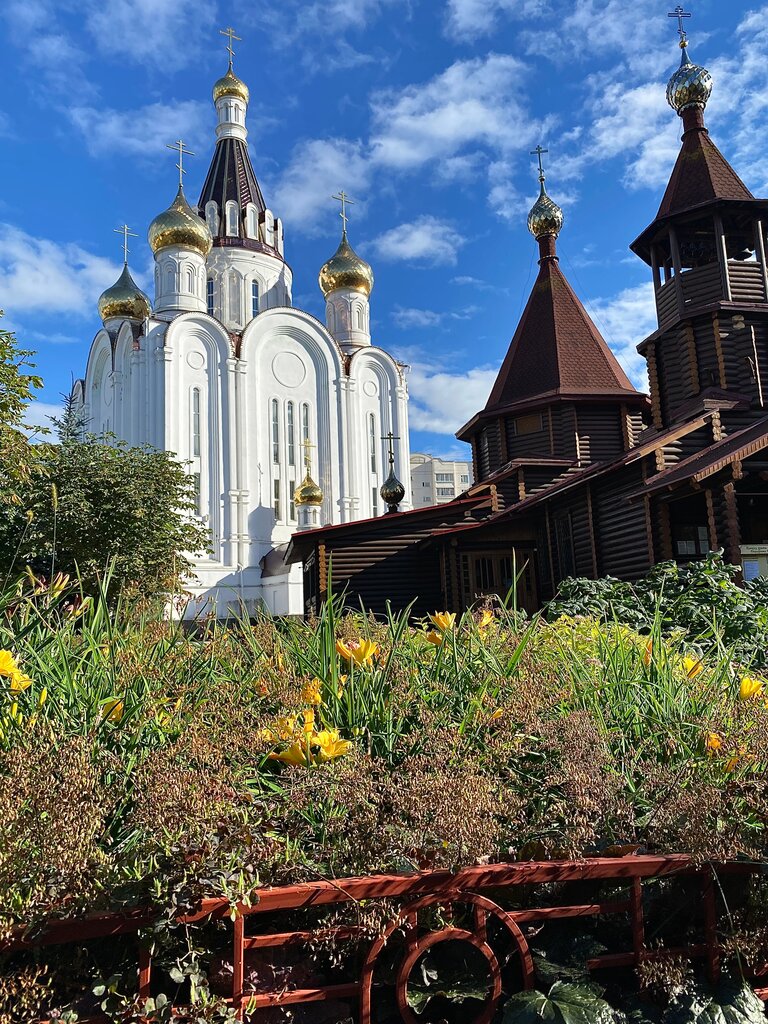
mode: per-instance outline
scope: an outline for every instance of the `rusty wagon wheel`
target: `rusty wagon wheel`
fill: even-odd
[[[467,1020],[465,1024],[490,1024],[500,1004],[502,993],[502,965],[488,938],[488,925],[491,920],[498,922],[512,943],[513,953],[519,964],[523,990],[533,989],[534,971],[532,958],[525,938],[512,916],[486,897],[468,891],[428,895],[405,905],[371,946],[361,971],[360,1006],[360,1024],[371,1024],[373,980],[376,966],[389,939],[399,930],[404,932],[406,951],[397,971],[395,986],[396,1004],[403,1024],[422,1024],[408,1002],[408,987],[411,974],[422,955],[442,943],[453,941],[464,942],[479,952],[486,961],[490,978],[489,993],[481,1012],[471,1021]],[[461,928],[451,925],[419,935],[418,912],[430,907],[445,907],[451,914],[456,905],[472,907],[472,928]]]

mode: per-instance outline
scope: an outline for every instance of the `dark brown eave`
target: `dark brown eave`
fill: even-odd
[[[564,391],[558,389],[508,404],[488,407],[477,413],[455,433],[458,440],[468,441],[484,422],[508,416],[513,416],[541,409],[543,411],[552,405],[577,403],[588,404],[598,404],[621,403],[646,408],[650,408],[650,399],[647,394],[634,390],[597,390],[585,385],[584,389]]]
[[[647,264],[651,265],[650,251],[652,246],[666,236],[670,223],[683,224],[700,219],[704,213],[712,212],[713,215],[726,209],[730,212],[741,212],[745,214],[753,214],[755,210],[768,212],[768,199],[751,198],[737,199],[724,197],[708,200],[679,211],[656,218],[628,247]]]
[[[517,458],[507,463],[490,476],[468,488],[464,493],[469,496],[477,495],[482,489],[502,481],[518,470],[531,467],[542,468],[565,469],[576,464],[575,460],[546,457],[532,457],[528,458]]]

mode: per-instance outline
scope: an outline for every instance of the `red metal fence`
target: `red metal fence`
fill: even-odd
[[[329,1001],[345,1001],[361,1024],[371,1024],[373,1008],[382,991],[376,973],[384,954],[391,959],[394,944],[397,963],[389,965],[388,982],[404,1024],[415,1024],[417,1018],[409,1004],[408,991],[412,972],[423,953],[444,942],[456,940],[470,944],[486,961],[490,980],[487,1001],[473,1024],[489,1024],[510,987],[506,980],[513,975],[513,991],[534,988],[534,965],[523,926],[555,919],[624,915],[630,924],[631,949],[589,959],[588,969],[638,968],[646,961],[677,955],[702,962],[712,982],[720,975],[721,947],[718,937],[719,892],[723,878],[763,871],[763,865],[744,863],[696,864],[688,856],[630,856],[569,861],[527,862],[471,867],[457,872],[431,871],[408,875],[384,875],[315,882],[259,890],[254,906],[238,906],[232,925],[232,1003],[241,1019],[258,1020],[261,1008]],[[250,950],[278,950],[329,939],[337,943],[356,943],[363,955],[359,978],[339,984],[249,990],[245,983],[245,965]],[[691,879],[700,909],[700,940],[680,948],[650,949],[645,940],[644,886],[649,880],[672,876]],[[0,949],[20,949],[139,932],[151,923],[155,914],[148,908],[121,914],[102,914],[78,921],[52,921],[42,933],[30,937],[18,932],[0,943]],[[394,908],[390,919],[375,936],[358,924],[271,932],[265,916],[381,900]],[[622,890],[621,898],[602,902],[536,906],[536,886],[582,882],[613,883]],[[182,925],[229,918],[233,908],[225,899],[204,900],[196,911],[178,919]],[[148,951],[138,947],[139,995],[151,995],[152,963]],[[524,886],[526,909],[503,909],[498,902],[513,903]],[[759,996],[768,1001],[768,988],[755,988]]]

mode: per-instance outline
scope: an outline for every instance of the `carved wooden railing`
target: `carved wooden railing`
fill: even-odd
[[[421,954],[446,941],[468,942],[486,960],[490,982],[485,1007],[471,1024],[490,1024],[505,995],[534,987],[534,966],[524,927],[549,920],[625,914],[630,924],[631,949],[595,957],[585,964],[591,970],[642,966],[643,962],[675,956],[703,962],[710,981],[719,979],[722,950],[718,940],[718,894],[723,877],[764,871],[764,865],[748,863],[700,864],[683,855],[660,856],[632,855],[569,861],[520,862],[471,867],[453,873],[445,870],[320,881],[259,890],[254,905],[236,907],[232,924],[232,989],[228,1000],[240,1018],[258,1022],[260,1009],[328,1001],[346,1001],[360,1024],[371,1024],[373,1005],[388,984],[403,1022],[412,1024],[419,1020],[409,1005],[409,981]],[[249,990],[244,982],[248,951],[311,945],[319,940],[357,944],[363,955],[358,978],[341,983]],[[698,891],[693,905],[699,908],[700,940],[680,948],[650,949],[646,944],[643,889],[645,881],[671,876],[689,878]],[[147,908],[124,913],[102,914],[79,920],[57,920],[30,936],[19,930],[0,942],[0,951],[85,941],[101,937],[139,933],[151,924],[156,914]],[[394,907],[389,922],[373,937],[365,927],[353,925],[273,931],[275,912],[282,915],[378,900]],[[536,906],[536,886],[580,882],[609,882],[625,890],[621,898],[601,902],[578,902]],[[208,899],[193,912],[178,918],[180,925],[229,920],[234,910],[226,899]],[[152,994],[152,960],[147,948],[137,945],[138,988],[141,998]],[[516,904],[524,886],[526,909],[504,909],[499,902]],[[387,980],[376,976],[385,949],[389,958]],[[759,996],[768,1001],[768,988],[755,987]]]

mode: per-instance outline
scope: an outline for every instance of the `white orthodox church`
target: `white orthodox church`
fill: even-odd
[[[210,531],[210,552],[196,558],[186,616],[265,607],[276,614],[299,613],[303,608],[301,565],[286,566],[281,555],[294,531],[381,515],[387,511],[380,491],[389,471],[386,435],[395,435],[394,472],[407,486],[401,509],[409,508],[408,395],[403,365],[371,341],[369,300],[373,282],[372,269],[349,246],[345,227],[338,250],[320,270],[319,283],[326,301],[326,325],[291,305],[292,271],[285,260],[283,222],[267,207],[252,167],[246,139],[247,86],[233,73],[231,59],[228,71],[212,88],[217,117],[215,150],[197,207],[189,206],[181,184],[173,203],[150,224],[148,237],[155,259],[154,303],[134,284],[126,264],[118,281],[101,295],[98,309],[104,324],[91,345],[85,378],[74,385],[89,432],[109,432],[132,445],[148,444],[175,453],[193,475],[197,512]]]

